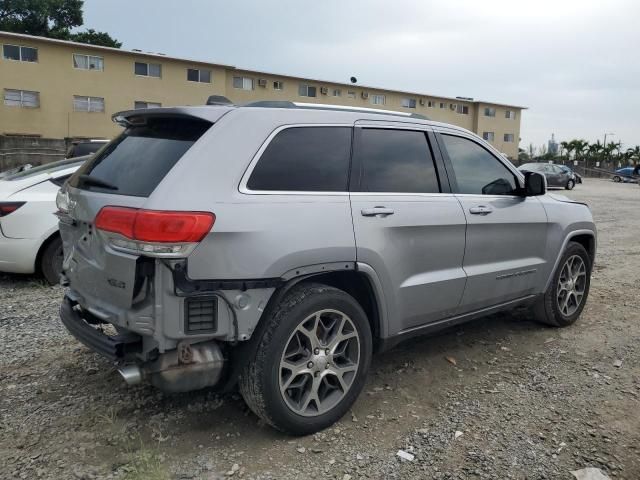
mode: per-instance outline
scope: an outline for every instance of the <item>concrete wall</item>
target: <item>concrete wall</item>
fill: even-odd
[[[51,139],[35,137],[9,137],[0,135],[0,172],[10,169],[17,166],[27,164],[38,165],[57,160],[63,159],[66,149],[64,140],[60,139]]]

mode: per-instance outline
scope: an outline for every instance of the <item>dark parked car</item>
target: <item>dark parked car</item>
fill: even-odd
[[[575,183],[577,184],[581,184],[583,183],[581,175],[580,175],[574,171],[569,167],[565,165],[558,165],[562,170],[570,174],[573,174],[575,179]]]
[[[109,142],[105,139],[88,139],[86,140],[80,140],[72,142],[66,154],[66,158],[72,158],[81,157],[92,154],[96,152]]]
[[[518,169],[521,171],[525,171],[541,173],[546,177],[548,187],[560,187],[569,190],[573,189],[576,183],[577,183],[575,175],[572,171],[568,172],[562,168],[563,166],[546,163],[529,163],[521,165]]]

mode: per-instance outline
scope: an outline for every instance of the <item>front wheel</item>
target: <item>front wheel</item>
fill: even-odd
[[[346,413],[362,390],[371,360],[372,348],[371,330],[365,313],[357,301],[344,291],[322,284],[302,284],[289,292],[271,314],[262,320],[267,323],[255,355],[241,374],[240,391],[251,410],[276,429],[295,435],[304,435],[314,433],[335,423]]]
[[[614,182],[618,183],[622,181],[622,178],[619,176],[614,176],[613,179]]]
[[[575,183],[574,180],[570,179],[567,183],[565,187],[567,190],[571,190],[575,187]]]
[[[589,293],[592,264],[589,255],[583,246],[576,242],[569,242],[550,284],[540,300],[539,299],[534,309],[536,320],[545,324],[558,327],[566,327],[576,322],[584,307]]]

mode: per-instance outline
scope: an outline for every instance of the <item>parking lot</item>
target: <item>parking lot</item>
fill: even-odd
[[[375,358],[366,388],[350,413],[331,429],[305,438],[290,438],[259,423],[237,394],[220,397],[210,391],[168,395],[148,387],[126,387],[114,367],[67,335],[56,315],[63,288],[45,286],[39,278],[0,274],[0,478],[162,478],[207,479],[234,477],[263,479],[274,478],[431,478],[454,479],[479,478],[573,479],[569,471],[595,466],[613,478],[640,479],[640,305],[638,290],[640,283],[640,189],[637,185],[587,179],[574,190],[553,192],[589,203],[599,229],[599,244],[589,300],[580,321],[563,331],[533,324],[526,311],[497,315],[458,327],[435,336],[411,340]],[[402,449],[416,457],[410,462],[396,455]]]

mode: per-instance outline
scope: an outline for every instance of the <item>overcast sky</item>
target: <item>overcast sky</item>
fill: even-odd
[[[447,1],[405,0],[241,1],[193,0],[169,1],[147,0],[85,0],[85,27],[108,32],[123,43],[123,48],[163,53],[279,73],[345,82],[354,74],[362,84],[449,96],[463,96],[530,107],[522,116],[521,147],[545,144],[553,132],[559,140],[579,138],[595,141],[611,131],[624,147],[640,143],[640,2],[629,0],[592,1],[588,0],[451,0]]]

